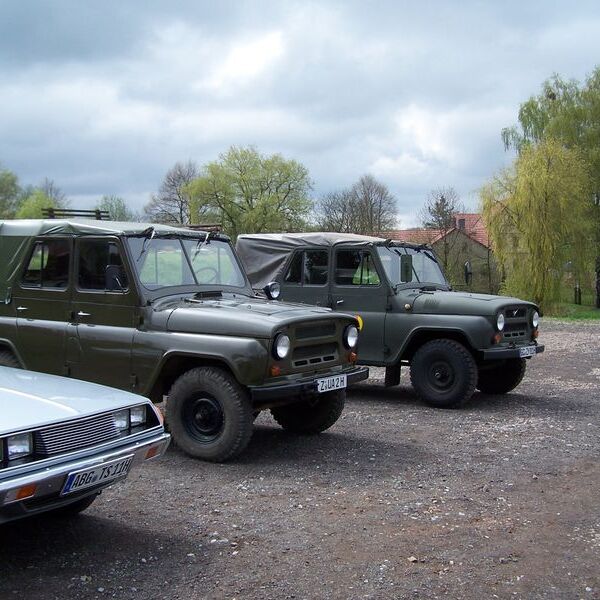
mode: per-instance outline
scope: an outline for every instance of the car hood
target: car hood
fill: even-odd
[[[280,326],[300,321],[331,320],[341,318],[329,309],[298,304],[286,303],[258,298],[242,297],[199,300],[180,300],[163,308],[172,310],[167,322],[167,329],[172,332],[199,333],[213,335],[226,335],[246,337],[270,338]]]
[[[144,397],[96,384],[18,369],[0,367],[0,410],[2,417],[0,421],[0,435],[3,434],[112,410],[115,410],[147,401]]]
[[[412,304],[412,313],[476,315],[487,316],[495,315],[501,309],[509,306],[522,305],[537,308],[535,304],[512,297],[472,293],[437,290],[432,292],[421,292],[417,294]]]

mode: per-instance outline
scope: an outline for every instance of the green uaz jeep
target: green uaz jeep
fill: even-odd
[[[166,412],[173,439],[187,454],[207,460],[223,461],[242,451],[250,439],[256,414],[267,407],[286,430],[315,434],[332,426],[343,411],[346,384],[368,377],[368,369],[356,366],[357,323],[354,317],[324,309],[274,302],[256,297],[226,236],[160,225],[91,221],[28,220],[0,222],[0,364],[59,374],[138,392],[159,403],[167,395]]]
[[[269,282],[274,281],[280,287],[281,299],[327,307],[358,315],[363,325],[360,336],[359,364],[386,367],[386,385],[398,385],[401,365],[409,365],[412,384],[418,395],[431,405],[442,407],[458,406],[470,397],[476,388],[490,394],[508,393],[520,383],[525,373],[526,360],[545,349],[537,342],[539,314],[534,304],[513,298],[452,291],[432,250],[428,247],[351,234],[312,233],[308,234],[260,234],[239,236],[236,248],[254,286],[269,292]]]

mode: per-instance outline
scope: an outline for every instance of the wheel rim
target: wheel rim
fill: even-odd
[[[209,397],[191,398],[185,405],[184,416],[184,423],[188,432],[195,440],[206,443],[213,441],[218,438],[223,429],[225,419],[221,404],[215,398]]]
[[[454,386],[455,380],[455,373],[453,367],[447,362],[442,360],[438,360],[432,362],[428,370],[428,381],[432,388],[439,392],[445,392],[449,390]]]

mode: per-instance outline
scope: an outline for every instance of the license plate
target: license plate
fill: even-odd
[[[347,384],[346,374],[319,379],[317,381],[317,390],[319,393],[323,393],[331,391],[338,389],[346,388]]]
[[[124,458],[102,464],[96,467],[88,469],[70,472],[61,493],[63,495],[71,493],[103,483],[109,482],[118,478],[122,478],[126,476],[130,468],[133,458],[133,454]]]
[[[530,346],[526,347],[523,347],[519,349],[519,356],[522,358],[528,357],[536,355],[536,346]]]

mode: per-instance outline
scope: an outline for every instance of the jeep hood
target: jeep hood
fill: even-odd
[[[416,313],[491,316],[495,315],[501,308],[518,305],[537,308],[535,304],[512,297],[472,293],[437,290],[433,292],[418,292],[413,302],[412,312]]]
[[[276,330],[283,326],[302,321],[329,320],[343,318],[329,309],[248,297],[230,298],[198,300],[181,300],[163,307],[163,309],[172,311],[167,322],[167,330],[173,332],[265,338],[270,338]]]

